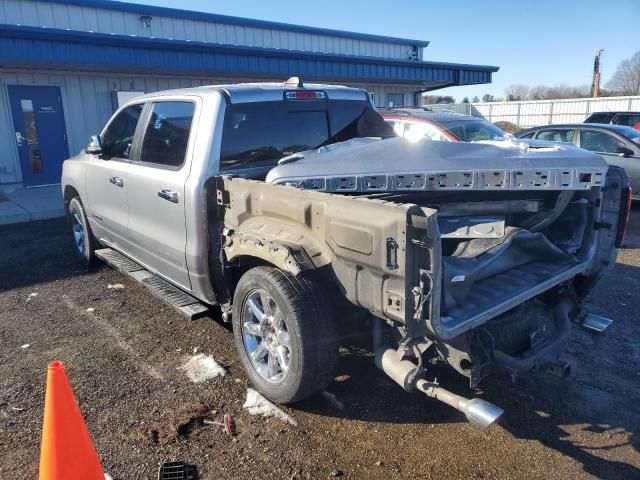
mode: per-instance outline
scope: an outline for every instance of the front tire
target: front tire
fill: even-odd
[[[85,211],[79,197],[75,196],[70,200],[68,209],[72,227],[75,252],[85,266],[90,266],[94,264],[95,260],[94,254],[96,247],[96,243],[93,235],[91,231]]]
[[[247,271],[238,282],[234,295],[232,320],[235,343],[242,364],[251,382],[259,392],[275,402],[284,404],[299,401],[326,387],[332,379],[338,356],[338,341],[329,311],[320,288],[312,281],[301,276],[296,277],[275,268],[259,266]]]

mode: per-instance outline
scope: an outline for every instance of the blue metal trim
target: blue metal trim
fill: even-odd
[[[281,30],[304,33],[383,42],[412,45],[412,46],[425,47],[429,45],[429,41],[393,37],[306,26],[284,23],[209,13],[155,6],[144,5],[119,1],[103,0],[46,0],[50,3],[64,4],[92,8],[131,12],[143,15],[153,15],[219,23],[260,28]]]
[[[193,74],[228,76],[281,78],[295,74],[310,79],[357,81],[361,82],[459,85],[491,82],[491,73],[497,71],[497,67],[386,59],[230,45],[82,32],[46,28],[0,25],[0,65],[8,66],[67,69],[88,71]]]

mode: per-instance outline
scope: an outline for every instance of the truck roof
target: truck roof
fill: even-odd
[[[174,89],[155,92],[143,95],[136,98],[150,98],[162,96],[196,95],[204,97],[210,95],[216,95],[221,92],[233,103],[243,103],[257,101],[274,101],[283,100],[283,93],[287,91],[304,90],[309,91],[320,90],[326,93],[329,99],[366,101],[368,96],[364,89],[336,85],[320,84],[303,84],[294,76],[285,82],[262,82],[231,84],[211,85],[188,88]]]

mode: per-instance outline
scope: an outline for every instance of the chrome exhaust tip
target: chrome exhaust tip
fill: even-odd
[[[483,428],[490,426],[493,423],[504,413],[503,409],[480,398],[473,398],[460,401],[459,406],[459,410],[464,413],[468,420],[472,423]]]

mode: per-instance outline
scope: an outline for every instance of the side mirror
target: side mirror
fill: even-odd
[[[622,157],[630,157],[634,156],[634,151],[629,148],[625,147],[621,147],[619,148],[618,149],[618,155]]]
[[[92,154],[96,155],[102,153],[102,148],[99,136],[95,135],[90,136],[90,141],[85,150],[86,154]]]

